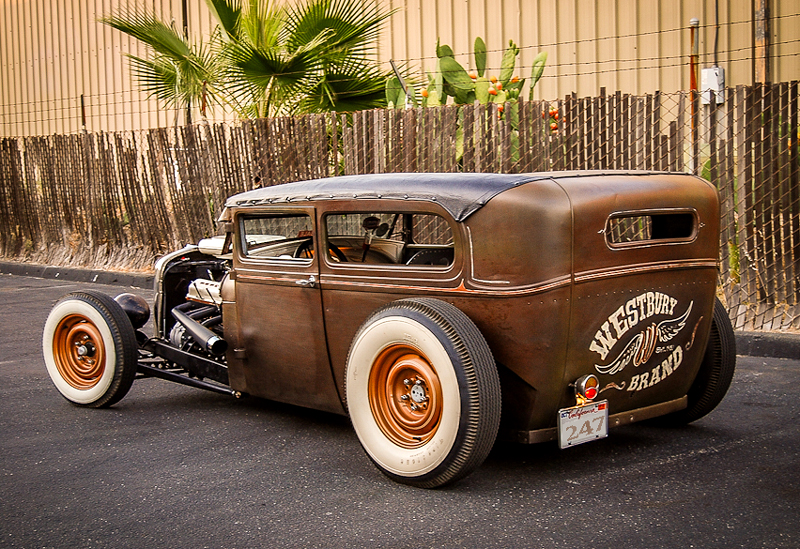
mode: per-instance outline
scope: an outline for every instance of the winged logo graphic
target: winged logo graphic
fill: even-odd
[[[631,362],[637,367],[647,362],[653,354],[658,344],[668,342],[678,335],[685,326],[692,309],[693,303],[691,301],[686,311],[679,317],[672,319],[665,320],[657,324],[653,323],[630,340],[624,349],[614,361],[607,365],[595,365],[596,370],[602,374],[612,375],[621,371]]]

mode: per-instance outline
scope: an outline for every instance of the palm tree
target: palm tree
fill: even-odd
[[[134,75],[143,89],[167,104],[175,106],[200,105],[205,116],[205,105],[227,104],[244,117],[335,111],[346,112],[385,106],[384,85],[388,76],[371,58],[381,27],[391,14],[373,5],[365,6],[362,0],[306,0],[297,6],[280,6],[269,0],[248,0],[246,7],[241,0],[206,0],[207,6],[218,23],[208,44],[192,44],[171,25],[165,24],[149,13],[136,12],[132,15],[115,14],[101,21],[146,43],[152,51],[146,59],[130,56]]]
[[[221,41],[218,31],[214,33],[209,44],[193,44],[177,30],[173,24],[167,25],[152,14],[144,12],[135,12],[129,15],[113,15],[100,20],[105,23],[149,45],[150,55],[146,58],[129,55],[132,73],[142,89],[168,106],[174,108],[189,107],[194,104],[200,107],[201,113],[205,117],[206,105],[222,103],[225,70],[224,61],[219,55]]]

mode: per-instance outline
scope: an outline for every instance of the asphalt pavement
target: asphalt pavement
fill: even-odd
[[[561,451],[555,443],[528,445],[498,443],[480,469],[453,487],[424,491],[390,482],[370,464],[346,418],[252,398],[236,399],[152,379],[137,380],[127,397],[108,410],[77,408],[61,398],[50,381],[41,358],[42,325],[57,298],[76,289],[94,288],[113,296],[134,287],[0,274],[0,403],[0,547],[109,548],[175,547],[198,548],[499,548],[503,547],[800,548],[800,479],[796,473],[800,451],[800,405],[793,395],[800,382],[800,360],[739,356],[736,375],[727,397],[713,413],[691,425],[673,430],[640,423],[611,430],[609,438]],[[138,288],[137,292],[150,299],[152,291]]]

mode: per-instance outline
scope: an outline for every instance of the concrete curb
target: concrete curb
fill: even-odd
[[[67,267],[39,265],[30,263],[8,262],[0,262],[0,273],[51,279],[59,279],[71,281],[104,284],[120,284],[139,288],[148,289],[153,288],[154,275],[142,273],[129,273],[113,271],[106,271]]]
[[[150,274],[107,271],[39,265],[27,263],[9,262],[0,262],[0,273],[42,278],[59,279],[81,282],[105,284],[120,284],[135,287],[149,289],[153,287],[154,275]],[[775,358],[800,359],[800,334],[773,332],[752,332],[736,331],[737,355],[768,357]]]
[[[797,360],[800,359],[800,334],[777,332],[747,332],[739,331],[735,333],[736,337],[737,355],[777,358],[784,358]]]

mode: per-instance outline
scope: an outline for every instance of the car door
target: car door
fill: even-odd
[[[332,378],[325,336],[319,279],[319,260],[313,208],[285,208],[278,210],[245,211],[238,213],[234,221],[237,225],[237,248],[235,256],[236,309],[238,329],[237,347],[234,351],[238,365],[244,375],[245,389],[249,394],[283,402],[341,413],[343,409]]]
[[[432,297],[453,302],[463,293],[458,289],[463,279],[464,254],[458,227],[437,204],[411,201],[362,201],[354,200],[328,204],[318,220],[325,253],[320,257],[321,279],[331,365],[340,390],[344,389],[345,367],[350,346],[359,327],[375,310],[391,301],[416,296]]]

